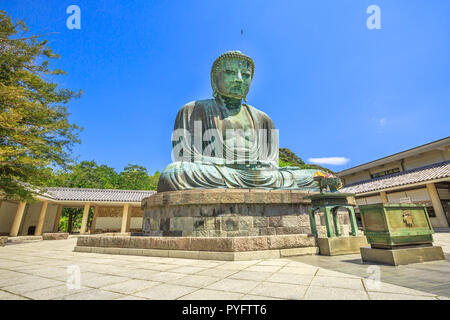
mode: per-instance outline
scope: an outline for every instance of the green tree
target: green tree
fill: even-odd
[[[39,184],[39,171],[50,165],[63,167],[71,161],[71,148],[74,143],[79,143],[78,132],[80,128],[68,121],[68,112],[65,105],[73,98],[80,96],[81,92],[76,93],[68,89],[62,88],[56,83],[50,80],[55,76],[65,74],[62,70],[49,68],[50,59],[59,58],[39,35],[28,35],[28,29],[23,21],[13,22],[6,12],[0,10],[0,193],[6,198],[32,199],[32,191],[25,186],[23,182]]]
[[[280,148],[279,151],[279,165],[280,167],[291,166],[295,166],[299,167],[303,169],[315,169],[332,173],[336,173],[327,168],[325,168],[319,165],[311,164],[306,164],[302,159],[289,149],[287,148]]]
[[[290,149],[286,148],[280,148],[279,151],[279,158],[280,166],[301,166],[305,165],[305,162],[293,152]]]
[[[124,169],[119,175],[119,189],[140,190],[145,190],[149,189],[150,185],[150,178],[146,168],[138,165],[128,164]]]
[[[71,167],[69,173],[60,173],[65,179],[65,181],[61,181],[64,179],[59,178],[59,182],[63,182],[61,186],[76,188],[87,188],[110,189],[119,189],[119,176],[114,169],[105,165],[99,165],[93,160],[91,161],[83,161]]]
[[[150,179],[149,186],[148,190],[157,190],[157,187],[160,176],[161,175],[159,171],[156,171],[153,176],[149,176],[149,181]]]

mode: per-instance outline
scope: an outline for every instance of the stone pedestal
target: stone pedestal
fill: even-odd
[[[8,237],[6,236],[0,236],[0,247],[5,246],[8,239]]]
[[[69,234],[70,233],[44,233],[42,236],[43,240],[63,240],[68,238]]]
[[[360,249],[362,260],[365,262],[373,262],[395,266],[416,263],[439,260],[446,260],[441,246],[419,246],[417,247],[391,249],[381,249],[377,248],[363,247]]]
[[[129,255],[154,256],[163,257],[230,261],[264,259],[274,259],[292,256],[314,254],[318,253],[315,236],[309,235],[284,235],[236,237],[167,237],[145,236],[99,235],[79,236],[74,251],[79,252],[84,252]]]
[[[145,235],[160,236],[211,237],[262,236],[266,235],[311,234],[310,223],[308,213],[311,201],[303,198],[312,194],[306,191],[294,190],[229,189],[208,189],[204,190],[187,190],[158,193],[142,200],[143,218],[143,231]]]
[[[347,237],[343,237],[323,238],[318,238],[319,251],[321,255],[326,255],[331,256],[336,255],[355,254],[360,253],[360,248],[369,245],[365,236],[351,236]]]

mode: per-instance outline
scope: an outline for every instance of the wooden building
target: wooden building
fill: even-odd
[[[142,199],[155,193],[155,191],[127,190],[97,189],[62,188],[47,188],[46,192],[35,196],[36,201],[28,203],[8,200],[0,200],[0,235],[18,236],[31,235],[40,235],[45,232],[57,232],[62,209],[66,207],[83,208],[83,215],[80,233],[92,233],[141,231],[143,213],[140,207]],[[88,227],[89,208],[93,208],[94,212],[92,223]]]
[[[433,227],[442,228],[448,228],[450,221],[450,137],[436,141],[407,150],[339,172],[338,176],[343,180],[344,186],[340,191],[355,193],[356,204],[395,203],[407,202],[418,203],[426,205]]]

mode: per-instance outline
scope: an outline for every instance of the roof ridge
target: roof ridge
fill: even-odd
[[[343,188],[347,188],[365,183],[378,181],[390,178],[396,177],[407,174],[417,171],[445,165],[450,164],[450,160],[445,161],[424,166],[403,171],[393,174],[383,176],[372,179],[368,179],[360,181],[350,184],[344,186]]]
[[[62,187],[45,187],[42,189],[49,190],[55,190],[53,191],[60,190],[69,190],[90,191],[95,192],[93,191],[110,192],[143,192],[141,193],[148,192],[156,192],[156,190],[142,190],[122,189],[111,189],[91,188],[82,188]]]

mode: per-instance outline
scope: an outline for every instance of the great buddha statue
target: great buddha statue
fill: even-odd
[[[172,156],[173,162],[166,167],[159,179],[158,192],[194,189],[227,188],[292,189],[318,191],[319,187],[313,177],[317,169],[302,169],[298,167],[279,167],[278,162],[279,154],[278,133],[271,118],[263,112],[245,103],[254,73],[254,63],[252,59],[238,51],[230,51],[221,55],[214,61],[211,72],[211,82],[214,98],[190,102],[182,107],[176,118],[172,137],[173,149]],[[337,185],[331,184],[331,191],[336,191]]]

